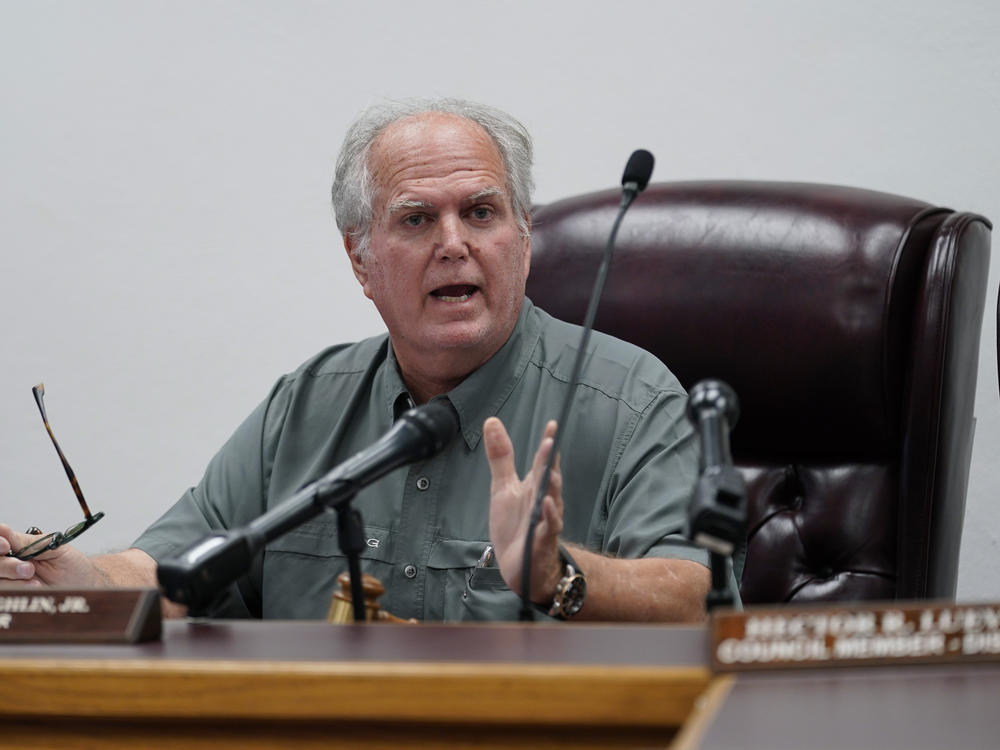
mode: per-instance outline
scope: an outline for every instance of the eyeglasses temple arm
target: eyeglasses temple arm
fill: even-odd
[[[85,517],[88,521],[92,518],[92,514],[82,492],[74,472],[64,455],[49,424],[43,400],[45,390],[42,382],[31,389],[42,417],[45,428],[55,448]]]

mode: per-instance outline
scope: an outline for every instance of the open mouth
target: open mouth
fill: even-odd
[[[439,288],[431,292],[431,295],[440,300],[446,302],[463,302],[467,300],[478,291],[478,287],[471,285],[452,285]]]

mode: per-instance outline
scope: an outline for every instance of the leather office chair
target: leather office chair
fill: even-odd
[[[596,328],[642,346],[666,362],[687,388],[708,376],[727,381],[739,395],[742,414],[732,433],[733,460],[747,480],[749,527],[741,591],[745,603],[954,597],[974,424],[973,407],[992,227],[986,219],[893,195],[846,187],[766,182],[690,182],[651,185],[636,201],[622,226]],[[558,318],[581,322],[620,194],[612,190],[567,199],[535,209],[529,298]]]

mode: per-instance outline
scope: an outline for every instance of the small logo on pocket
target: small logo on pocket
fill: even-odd
[[[380,546],[380,540],[374,537],[366,540],[367,546],[371,548],[378,549]]]

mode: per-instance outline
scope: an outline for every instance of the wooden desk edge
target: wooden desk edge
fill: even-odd
[[[686,667],[448,662],[289,662],[202,660],[158,660],[0,659],[0,717],[61,716],[169,718],[368,720],[424,722],[578,724],[582,721],[597,726],[681,727],[713,678],[707,667]]]
[[[670,750],[698,750],[709,727],[715,719],[731,691],[736,675],[728,674],[718,676],[713,679],[705,691],[695,702],[691,712],[674,741],[670,746]]]

